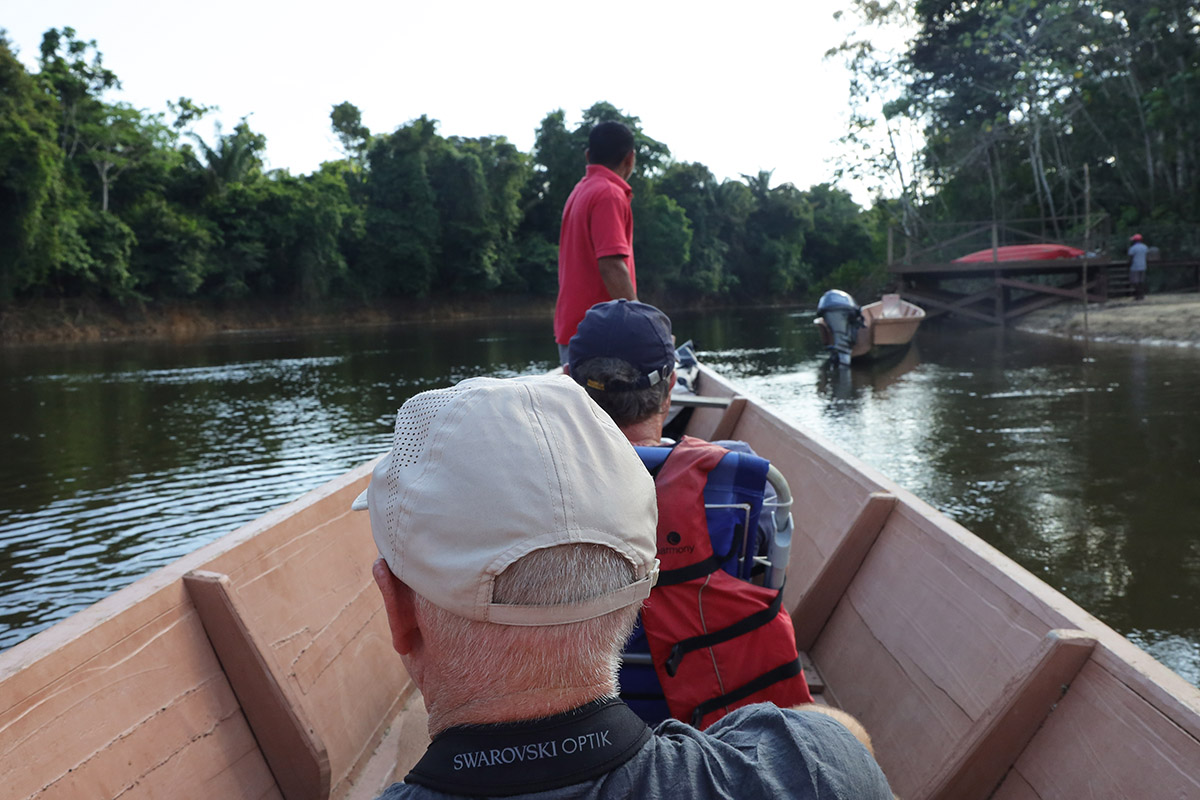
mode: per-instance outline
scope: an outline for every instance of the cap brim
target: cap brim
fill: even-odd
[[[368,499],[369,487],[361,492],[352,503],[351,510],[356,511],[369,510]]]

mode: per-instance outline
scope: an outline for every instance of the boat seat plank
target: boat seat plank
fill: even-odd
[[[1152,701],[1152,682],[1131,664],[1112,656],[1102,644],[1081,670],[1065,696],[1019,758],[996,796],[1022,796],[1007,788],[1012,781],[1029,785],[1039,800],[1086,800],[1090,798],[1136,798],[1150,800],[1200,797],[1200,741]]]
[[[928,679],[941,688],[972,720],[981,717],[993,704],[996,696],[1040,646],[1047,631],[1060,625],[1049,625],[1002,588],[984,578],[963,552],[927,536],[921,525],[922,516],[906,504],[899,503],[847,592],[843,605],[852,604],[884,648],[907,665],[914,679]]]
[[[792,611],[797,647],[805,652],[811,648],[871,549],[896,503],[896,497],[889,493],[878,492],[870,494],[854,522],[831,556],[827,559]]]
[[[270,653],[276,681],[289,687],[291,699],[302,706],[306,716],[326,748],[331,772],[330,796],[339,798],[378,752],[377,746],[414,688],[393,648],[380,597],[370,574],[370,565],[377,555],[366,514],[349,511],[349,505],[365,480],[361,479],[324,501],[310,522],[234,565],[227,573],[245,612],[244,621],[259,647]]]
[[[284,797],[288,800],[325,800],[330,792],[330,764],[325,746],[305,715],[303,707],[291,693],[287,683],[277,678],[281,671],[273,664],[270,650],[258,641],[250,628],[228,576],[206,571],[191,571],[183,579],[216,653]]]
[[[982,579],[959,550],[944,546],[925,534],[923,513],[899,500],[865,559],[810,652],[823,668],[832,702],[860,719],[872,734],[880,762],[899,796],[922,796],[947,759],[1003,699],[1005,688],[1026,667],[1051,627],[995,584]],[[920,731],[919,741],[913,741],[913,731]]]
[[[1044,639],[1042,645],[1025,666],[1002,690],[996,703],[981,717],[975,721],[969,734],[963,737],[944,762],[940,771],[920,795],[935,800],[987,800],[1064,694],[1093,651],[1097,641],[1084,632],[1076,630],[1051,630]]]
[[[679,394],[671,394],[670,406],[683,409],[690,408],[713,408],[723,410],[728,407],[732,399],[727,397],[711,397],[699,395]]]
[[[152,581],[124,592],[138,600],[131,613],[113,616],[89,629],[87,636],[60,643],[56,633],[26,642],[11,651],[32,666],[0,678],[0,761],[4,766],[4,796],[100,800],[166,797],[281,798],[270,772],[182,585],[178,581],[164,585]],[[105,613],[101,605],[82,613],[85,617]]]
[[[747,399],[743,397],[733,397],[725,409],[719,421],[709,437],[710,441],[735,439],[733,434],[747,406]]]
[[[918,798],[917,790],[927,782],[929,773],[952,748],[960,734],[969,728],[970,719],[940,688],[928,681],[913,680],[911,666],[891,657],[870,635],[870,630],[851,605],[843,603],[831,618],[811,655],[820,665],[827,684],[823,695],[830,705],[845,710],[859,720],[871,735],[877,760],[898,797]]]
[[[736,392],[717,385],[710,386],[706,382],[700,389],[704,401],[701,405],[682,406],[680,413],[687,415],[684,432],[688,435],[710,441],[714,439],[713,433],[721,423],[734,399],[738,396]],[[681,405],[673,394],[672,405]]]
[[[815,663],[806,651],[801,650],[798,654],[801,664],[805,674],[805,679],[811,694],[816,699],[818,695],[823,695],[825,688],[825,681],[820,671],[817,667]]]

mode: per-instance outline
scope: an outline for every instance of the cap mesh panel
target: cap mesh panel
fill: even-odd
[[[417,464],[426,447],[429,429],[442,410],[458,393],[453,390],[424,392],[407,401],[397,414],[386,485],[389,498],[386,522],[389,530],[396,530],[397,517],[401,504],[391,501],[406,482],[399,481],[399,471]]]

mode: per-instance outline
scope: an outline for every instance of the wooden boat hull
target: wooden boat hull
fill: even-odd
[[[417,760],[426,742],[422,703],[394,653],[369,571],[375,552],[366,515],[349,513],[350,502],[369,480],[370,463],[129,587],[0,655],[0,751],[8,796],[19,798],[372,798]],[[825,679],[824,699],[860,717],[873,736],[878,758],[898,795],[905,798],[1179,798],[1200,796],[1200,691],[966,530],[835,446],[796,428],[757,403],[740,397],[726,408],[696,408],[688,426],[692,435],[746,440],[790,478],[797,521],[785,597],[800,643]],[[706,369],[698,385],[703,395],[732,398],[736,389]]]
[[[297,797],[374,798],[422,753],[427,741],[422,704],[393,649],[369,567],[377,553],[367,521],[348,507],[370,478],[367,464],[143,579],[0,655],[0,763],[4,764],[6,798],[292,798]],[[195,575],[227,576],[225,613],[214,614],[188,582]],[[275,699],[296,713],[285,720]],[[230,651],[228,643],[248,645],[243,652]],[[372,761],[380,746],[390,755]]]
[[[909,346],[926,314],[924,310],[916,305],[903,300],[897,295],[885,295],[883,299],[863,306],[861,310],[864,324],[858,331],[855,343],[850,352],[851,360],[875,360],[900,354]],[[817,317],[814,321],[818,328],[823,345],[827,347],[832,344],[832,335],[824,319]]]

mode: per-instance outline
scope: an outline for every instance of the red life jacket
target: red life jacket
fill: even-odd
[[[659,579],[640,614],[656,672],[672,715],[702,729],[739,706],[766,701],[785,707],[812,701],[798,658],[791,618],[781,607],[782,592],[740,580],[719,567],[727,554],[714,554],[706,521],[703,492],[708,474],[727,453],[727,449],[685,436],[659,469],[655,479],[659,509],[658,536]]]

